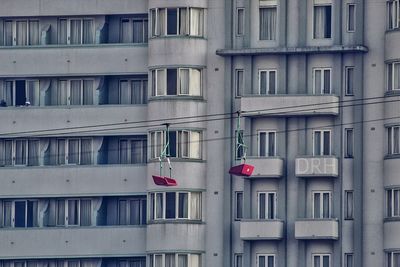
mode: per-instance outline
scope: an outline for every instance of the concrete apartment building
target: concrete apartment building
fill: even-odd
[[[315,267],[400,267],[400,166],[400,111],[398,107],[400,84],[400,0],[392,0],[111,0],[0,0],[0,142],[0,267]],[[167,187],[155,185],[150,176],[160,174],[158,158],[166,141],[165,122],[170,123],[169,138],[172,174],[179,186]],[[240,129],[248,146],[246,162],[255,166],[253,176],[245,178],[228,175],[229,167],[240,163],[243,150],[235,151],[235,138],[238,134],[235,113],[241,110]]]

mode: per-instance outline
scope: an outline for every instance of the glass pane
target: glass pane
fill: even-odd
[[[142,163],[145,161],[144,158],[144,153],[143,140],[132,140],[130,144],[131,144],[131,163],[135,164],[136,163]]]
[[[78,200],[68,200],[68,225],[78,225],[79,219],[78,221],[79,215],[78,204]]]
[[[321,197],[320,193],[314,193],[314,197],[313,201],[314,207],[314,217],[312,218],[321,218]]]
[[[17,21],[16,24],[16,44],[19,45],[27,45],[27,21]]]
[[[65,164],[65,155],[66,157],[65,150],[65,144],[66,140],[64,139],[61,139],[57,140],[58,153],[57,154],[57,163],[58,165],[62,165]]]
[[[15,164],[18,165],[26,165],[27,163],[27,140],[16,140],[15,143]]]
[[[68,143],[68,164],[79,164],[79,140],[77,139],[70,139]]]
[[[331,267],[329,265],[330,261],[329,260],[329,256],[323,256],[323,267]]]
[[[178,256],[178,267],[189,267],[188,264],[188,255],[180,254]],[[190,267],[192,267],[191,265]]]
[[[190,134],[190,138],[189,142],[190,146],[190,158],[195,158],[200,159],[201,157],[201,133],[199,132],[191,131]]]
[[[346,71],[347,69],[346,77],[347,75],[346,88],[346,94],[351,95],[353,94],[354,77],[354,68],[347,68]]]
[[[399,195],[400,191],[398,190],[394,190],[393,193],[394,197],[393,201],[394,205],[393,208],[394,210],[393,215],[396,216],[400,216],[400,207],[399,202],[400,200]]]
[[[13,44],[13,36],[12,25],[12,21],[5,21],[4,30],[4,39],[5,46],[12,46]]]
[[[187,9],[185,8],[179,8],[179,35],[184,35],[188,34],[187,23]]]
[[[57,200],[57,220],[56,225],[65,225],[65,201],[63,200]]]
[[[259,89],[259,93],[263,95],[267,94],[267,73],[266,71],[263,71],[259,72],[259,77],[260,75],[259,80],[260,78],[259,84],[260,88]]]
[[[29,140],[28,145],[28,165],[33,166],[38,166],[39,164],[39,140]]]
[[[267,141],[266,136],[267,138],[267,133],[263,132],[260,132],[259,135],[259,156],[264,157],[262,156],[267,156],[267,151],[266,147],[267,145]]]
[[[130,224],[133,225],[140,225],[141,221],[140,214],[140,205],[141,201],[139,200],[130,200]]]
[[[259,204],[258,202],[259,208],[259,219],[264,219],[268,218],[266,216],[266,194],[264,193],[260,193],[259,196]]]
[[[31,106],[39,106],[40,95],[39,94],[39,81],[37,80],[35,81],[27,81],[26,84],[26,102],[29,102]]]
[[[273,193],[269,193],[268,196],[268,219],[275,219],[275,194]]]
[[[170,35],[176,35],[177,33],[177,9],[175,8],[168,8],[167,11],[167,34]]]
[[[315,70],[314,73],[314,93],[317,94],[321,94],[322,92],[322,76],[321,78],[322,71],[320,70]]]
[[[166,14],[165,14],[166,9],[162,8],[164,9],[158,9],[158,33],[160,36],[164,36],[165,34],[165,20]]]
[[[4,209],[3,226],[6,227],[11,227],[12,218],[12,202],[10,201],[5,201],[4,204]]]
[[[242,192],[238,192],[237,194],[236,192],[236,218],[240,219],[243,218],[243,194]]]
[[[68,89],[68,82],[64,80],[60,80],[62,81],[59,81],[59,84],[57,92],[57,104],[60,105],[67,105],[68,95],[67,97]]]
[[[314,256],[314,266],[312,267],[321,267],[320,263],[321,264],[320,256]]]
[[[244,87],[244,71],[242,70],[237,70],[236,73],[236,96],[242,96]]]
[[[24,201],[15,201],[15,227],[25,227],[26,225],[26,202]]]
[[[71,20],[70,23],[70,43],[73,44],[81,44],[82,42],[81,29],[81,25],[82,21],[80,20]]]
[[[264,256],[258,256],[258,267],[267,267],[266,264],[266,257]]]
[[[12,144],[13,143],[12,140],[6,140],[5,143],[5,165],[7,166],[11,166],[13,164],[12,161],[13,156],[12,153],[13,153]]]
[[[144,104],[143,100],[144,98],[144,92],[142,84],[142,81],[138,80],[131,82],[131,92],[132,98],[131,103],[134,104]]]
[[[324,135],[323,138],[323,155],[329,155],[331,154],[330,147],[330,132],[328,131],[324,131],[323,134]]]
[[[269,84],[268,89],[269,89],[268,93],[271,94],[276,94],[276,71],[270,71],[269,74]]]
[[[94,81],[92,80],[84,80],[83,83],[83,105],[93,105],[94,103],[94,86],[93,88]]]
[[[268,256],[268,267],[275,267],[274,264],[274,256]]]
[[[195,220],[201,220],[201,211],[202,213],[201,206],[201,193],[199,192],[191,192],[190,205],[190,219]]]
[[[80,203],[80,225],[83,226],[90,226],[91,224],[91,215],[92,217],[91,210],[91,200],[81,200]]]
[[[260,37],[259,35],[260,40],[276,40],[276,33],[277,23],[276,25],[277,19],[277,11],[276,7],[270,7],[268,8],[260,8],[260,27],[259,25],[260,33]]]
[[[331,88],[330,81],[331,83],[330,76],[330,70],[324,70],[324,87],[323,94],[330,94],[331,92]]]
[[[275,147],[275,142],[276,144],[275,139],[276,133],[274,132],[269,132],[268,135],[268,156],[275,156],[275,152],[276,148]]]
[[[129,84],[127,80],[121,80],[119,84],[119,103],[122,104],[130,104],[131,102],[131,91],[129,88]]]
[[[323,193],[323,218],[330,218],[330,194],[328,193]]]
[[[120,200],[119,203],[119,224],[122,225],[126,225],[127,223],[127,201],[125,200]]]
[[[81,87],[81,80],[71,80],[70,98],[70,104],[73,105],[80,105],[82,104]]]
[[[122,43],[129,43],[131,42],[130,33],[130,23],[129,19],[123,19],[121,20],[120,41]]]
[[[28,200],[27,203],[27,227],[38,227],[38,201],[32,201]]]
[[[90,139],[82,139],[81,142],[81,149],[80,164],[83,165],[88,165],[92,164],[92,140]]]
[[[175,192],[167,192],[166,195],[166,219],[175,219],[176,217],[176,197]]]
[[[58,43],[61,44],[67,44],[67,20],[65,19],[60,19],[59,21],[58,38]]]
[[[163,195],[160,193],[156,193],[156,219],[162,219],[163,217]]]
[[[177,95],[177,69],[167,69],[167,95]]]
[[[314,155],[322,155],[321,146],[321,132],[319,131],[315,131],[314,134]]]
[[[188,95],[189,93],[189,69],[180,69],[179,72],[179,89],[180,89],[179,93],[181,94]]]
[[[156,91],[157,95],[165,95],[166,93],[166,70],[158,70],[156,71],[157,75],[157,89]]]
[[[237,12],[237,35],[243,35],[244,31],[244,9],[238,9]]]
[[[165,267],[175,267],[175,254],[165,254]]]
[[[400,152],[400,127],[393,127],[393,153],[395,154],[399,154]]]
[[[143,21],[134,20],[133,23],[133,43],[144,43],[144,25]]]
[[[352,219],[353,217],[353,192],[346,192],[346,218],[348,219]]]
[[[203,34],[203,10],[198,8],[190,8],[190,35],[195,36],[202,36]]]
[[[189,218],[188,213],[188,193],[178,193],[178,218]]]
[[[29,21],[29,45],[38,45],[39,43],[39,21]]]

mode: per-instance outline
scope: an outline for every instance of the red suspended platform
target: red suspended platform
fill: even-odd
[[[254,170],[254,166],[247,164],[239,164],[241,165],[234,166],[230,168],[229,173],[233,175],[240,176],[251,176]]]

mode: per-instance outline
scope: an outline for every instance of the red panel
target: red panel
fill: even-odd
[[[153,175],[153,180],[156,185],[163,186],[177,186],[177,182],[173,179],[172,178],[159,176]]]
[[[251,175],[254,170],[254,166],[247,164],[242,164],[240,165],[234,166],[230,168],[229,173],[233,175],[242,176],[251,176]]]

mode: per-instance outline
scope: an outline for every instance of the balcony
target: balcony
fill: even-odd
[[[395,234],[400,232],[400,222],[399,218],[386,218],[383,225],[384,233],[384,249],[388,249],[399,248],[400,246],[400,239],[399,239],[397,234]]]
[[[8,47],[0,49],[0,69],[1,77],[23,77],[46,76],[75,76],[130,74],[136,73],[145,74],[148,72],[147,67],[147,45],[103,44],[101,45],[74,45],[63,46],[56,45],[52,46],[18,47]]]
[[[110,105],[104,106],[100,105],[93,105],[89,106],[59,106],[37,107],[15,107],[1,108],[2,120],[0,127],[0,132],[4,133],[40,131],[44,129],[60,129],[57,131],[45,132],[54,135],[66,132],[66,129],[70,129],[76,127],[86,127],[89,125],[99,125],[121,123],[120,125],[109,127],[93,127],[84,128],[84,130],[96,130],[96,135],[109,135],[114,133],[131,135],[133,130],[128,128],[124,129],[124,122],[127,122],[126,126],[132,126],[131,122],[136,121],[144,121],[147,117],[147,105]],[[118,130],[111,131],[106,128],[118,128]],[[144,129],[138,128],[141,133]],[[82,128],[76,131],[81,132]],[[84,135],[88,133],[84,131]],[[101,129],[105,131],[98,131]],[[133,124],[136,126],[139,124]]]
[[[241,111],[243,112],[243,116],[303,116],[326,115],[339,115],[339,97],[334,95],[288,95],[283,94],[281,95],[257,95],[245,96],[241,98]]]
[[[86,196],[91,195],[102,196],[112,194],[131,194],[135,192],[141,193],[146,192],[146,185],[147,173],[145,164],[129,165],[116,165],[90,165],[84,166],[74,165],[68,166],[34,167],[29,167],[1,168],[2,178],[2,185],[0,188],[0,194],[3,198],[10,197],[10,198],[39,196],[43,197],[62,196]]]
[[[15,258],[22,257],[27,258],[40,256],[44,258],[49,257],[92,257],[106,255],[112,255],[119,256],[145,254],[145,249],[146,227],[86,227],[74,228],[70,228],[37,228],[3,229],[0,232],[0,258]]]
[[[189,222],[180,220],[175,222],[167,221],[159,222],[147,225],[147,234],[146,238],[147,242],[147,251],[163,251],[167,248],[172,248],[176,250],[197,251],[205,251],[205,224],[198,222]]]
[[[295,172],[297,177],[338,177],[338,170],[339,166],[338,162],[338,158],[331,156],[313,156],[309,157],[300,157],[296,158],[295,165]]]
[[[247,241],[256,240],[279,240],[283,238],[284,228],[284,222],[280,220],[242,220],[240,223],[240,238]]]
[[[262,178],[264,177],[279,178],[283,176],[283,160],[282,158],[272,157],[248,157],[245,162],[255,167],[252,176],[248,178]]]
[[[295,222],[295,238],[297,239],[306,240],[310,239],[311,240],[317,239],[322,240],[338,240],[339,236],[339,228],[337,219],[300,219]]]

